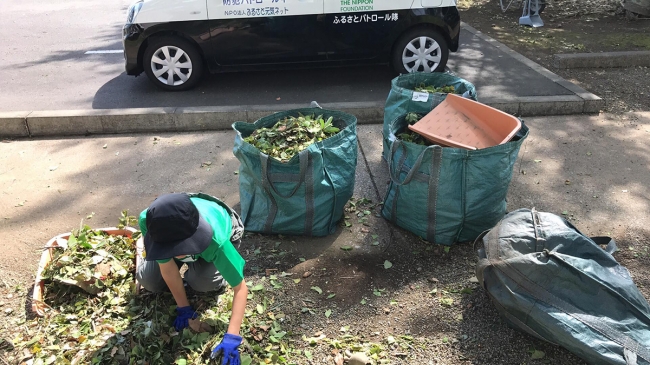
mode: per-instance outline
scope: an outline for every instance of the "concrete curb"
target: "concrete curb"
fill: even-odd
[[[230,129],[233,122],[240,121],[253,122],[262,117],[280,111],[308,107],[302,104],[284,104],[280,105],[269,105],[214,107],[144,108],[116,109],[70,110],[10,112],[0,112],[0,137],[5,138],[37,137],[100,134],[171,132],[187,132]],[[605,100],[569,82],[490,37],[463,22],[462,27],[471,33],[503,51],[542,75],[573,93],[575,95],[522,97],[500,100],[481,100],[481,102],[511,114],[523,117],[588,113],[598,113],[605,105]],[[383,123],[384,106],[383,102],[356,102],[326,103],[320,104],[323,108],[347,112],[356,115],[360,124]]]
[[[32,112],[0,112],[0,137],[26,137],[30,135],[27,125],[26,118]]]
[[[647,67],[650,66],[650,51],[627,51],[623,52],[582,53],[570,54],[554,54],[554,67],[561,69],[588,68],[617,68],[643,66]]]
[[[240,121],[253,122],[263,117],[276,112],[307,107],[302,104],[283,104],[281,105],[260,105],[247,108],[233,107],[191,107],[169,108],[93,109],[95,110],[65,110],[0,113],[0,137],[7,138],[68,136],[80,135],[165,132],[186,132],[224,130],[229,130],[234,122]],[[584,112],[585,100],[575,94],[562,96],[522,97],[505,100],[481,100],[486,104],[511,114],[523,117],[552,115],[579,114]],[[383,124],[384,102],[345,102],[343,103],[322,103],[321,106],[326,109],[343,111],[355,115],[359,124]],[[593,112],[599,112],[597,107]]]
[[[0,113],[0,137],[8,138],[65,136],[99,134],[205,131],[212,130],[228,130],[235,121],[253,122],[262,117],[276,112],[306,107],[309,105],[297,104],[284,104],[282,105],[260,105],[247,108],[233,107],[201,107],[155,108],[107,109],[81,110],[65,110]],[[356,115],[360,123],[383,123],[384,103],[363,102],[361,103],[333,103],[321,105],[327,109],[339,110]]]

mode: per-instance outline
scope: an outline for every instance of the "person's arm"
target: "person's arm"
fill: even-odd
[[[221,343],[212,351],[211,358],[216,359],[222,357],[222,364],[229,365],[240,364],[240,354],[236,347],[241,345],[243,338],[239,335],[247,301],[248,291],[245,281],[242,279],[240,283],[233,288],[234,292],[232,311],[227,333],[223,337]]]
[[[177,265],[174,259],[171,259],[170,261],[163,263],[159,263],[161,274],[165,282],[169,288],[175,300],[178,307],[186,307],[190,305],[188,300],[186,294],[183,282]],[[234,304],[233,309],[234,311]]]
[[[244,316],[247,302],[248,290],[245,282],[243,278],[240,284],[233,288],[234,292],[232,311],[230,320],[227,332],[233,334],[239,335],[240,331],[241,324]]]

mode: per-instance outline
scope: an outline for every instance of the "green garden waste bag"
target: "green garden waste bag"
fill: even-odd
[[[493,228],[479,237],[474,244],[478,249],[479,262],[476,267],[476,276],[505,322],[512,327],[539,339],[564,347],[590,364],[605,365],[650,365],[650,306],[624,266],[620,265],[612,254],[618,249],[610,237],[587,237],[563,217],[550,213],[537,211],[533,209],[518,209],[508,214]]]
[[[315,108],[305,108],[276,113],[260,119],[254,123],[236,122],[232,126],[236,133],[233,152],[240,162],[239,175],[239,187],[242,218],[246,231],[270,234],[283,234],[313,236],[323,236],[333,233],[344,212],[344,206],[353,195],[357,158],[357,144],[356,117],[346,113]],[[341,130],[336,135],[311,145],[285,163],[268,156],[243,139],[257,129],[265,127],[271,127],[284,118],[298,115],[322,115],[325,120],[333,116],[333,125]]]
[[[437,145],[425,146],[399,140],[397,136],[408,128],[405,114],[393,120],[389,125],[389,140],[388,167],[391,181],[385,196],[381,213],[388,220],[430,242],[447,245],[459,242],[473,241],[484,231],[493,227],[506,213],[506,197],[514,166],[521,145],[528,134],[528,128],[524,124],[511,142],[487,148],[475,150],[447,147]]]
[[[446,97],[447,93],[421,93],[415,92],[415,88],[422,85],[429,86],[433,86],[437,88],[445,86],[454,86],[456,93],[461,95],[468,91],[467,97],[473,100],[477,101],[477,94],[474,85],[469,82],[450,73],[437,73],[412,73],[400,75],[392,80],[391,85],[391,89],[385,104],[383,131],[383,158],[387,159],[389,148],[388,138],[389,134],[389,123],[399,116],[411,112],[419,114],[423,116],[427,114],[438,105],[443,102]]]

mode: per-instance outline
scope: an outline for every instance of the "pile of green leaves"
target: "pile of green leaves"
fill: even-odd
[[[211,325],[217,327],[214,333],[196,333],[189,329],[177,333],[172,326],[176,305],[170,293],[153,294],[145,292],[135,295],[135,243],[140,233],[136,232],[132,237],[112,236],[83,225],[73,232],[68,241],[67,249],[55,252],[53,260],[43,272],[46,279],[44,302],[47,308],[44,317],[28,320],[22,332],[13,339],[14,346],[23,354],[31,354],[34,365],[65,364],[179,364],[207,364],[211,351],[221,339],[229,319],[232,299],[219,302],[217,297],[210,296],[208,301],[197,301],[193,303],[197,309],[211,308]],[[119,228],[133,224],[138,221],[123,211]]]
[[[405,121],[409,123],[409,125],[412,125],[419,121],[421,118],[422,120],[422,116],[416,113],[410,112],[409,114],[408,112],[405,118]]]
[[[251,144],[264,153],[283,162],[289,161],[292,157],[308,147],[312,144],[326,139],[334,135],[339,132],[339,128],[334,126],[332,116],[325,121],[322,115],[317,116],[311,115],[304,116],[300,115],[296,117],[291,116],[279,121],[272,128],[261,128],[256,130],[249,136],[243,140]]]
[[[397,136],[400,140],[421,145],[428,146],[432,144],[429,141],[425,139],[419,134],[410,130],[410,129],[406,128],[403,132],[398,134]],[[412,125],[419,121],[423,117],[416,113],[411,113],[406,114],[405,121]]]
[[[419,145],[428,146],[432,145],[429,141],[425,139],[419,134],[409,130],[402,133],[401,132],[398,136],[399,139],[405,142],[407,142],[414,143]]]
[[[43,279],[76,286],[92,294],[96,294],[100,297],[105,297],[103,290],[109,288],[117,294],[123,294],[132,290],[133,282],[133,275],[128,273],[135,271],[135,249],[133,237],[113,236],[101,231],[95,231],[86,225],[70,235],[66,250],[54,250],[52,260],[43,273]]]
[[[436,93],[456,93],[456,88],[452,85],[445,85],[441,87],[436,87],[432,85],[426,85],[422,82],[419,86],[415,87],[415,91],[419,92]]]

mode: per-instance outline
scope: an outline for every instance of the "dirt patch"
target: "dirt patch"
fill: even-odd
[[[349,228],[342,224],[335,236],[346,230],[358,239],[333,245],[330,239],[315,240],[314,245],[289,237],[248,234],[239,248],[247,261],[246,280],[255,286],[262,285],[264,289],[253,294],[249,301],[247,319],[252,333],[256,333],[259,340],[248,338],[248,353],[263,352],[258,345],[283,355],[293,364],[334,364],[337,354],[347,358],[355,351],[365,352],[372,360],[372,364],[514,364],[541,363],[564,364],[581,364],[581,360],[560,348],[526,336],[508,327],[501,319],[475,278],[476,252],[472,244],[461,244],[448,248],[423,241],[395,227],[393,240],[374,236],[376,221],[364,226],[355,221]],[[4,340],[10,341],[29,327],[29,290],[21,279],[21,283],[7,282],[0,291],[3,311],[11,309],[0,321]],[[269,335],[260,329],[260,320],[267,317],[282,318],[281,330],[287,333],[282,350],[270,347]],[[21,363],[19,359],[30,359],[24,350],[8,348],[0,351],[8,363]],[[543,352],[543,361],[532,361],[531,354]],[[161,294],[159,298],[173,304],[169,295]],[[200,302],[202,297],[194,294],[193,303]],[[264,309],[262,313],[257,312],[260,304]]]
[[[616,257],[622,265],[628,268],[636,285],[646,298],[650,298],[650,275],[644,275],[650,262],[650,231],[637,230],[633,230],[626,233],[625,237],[618,243],[619,252]]]
[[[635,51],[650,50],[650,34],[648,30],[650,19],[629,20],[615,2],[599,0],[586,2],[562,1],[549,2],[541,15],[545,23],[545,27],[535,28],[518,25],[518,19],[521,15],[521,2],[514,2],[506,12],[502,11],[498,1],[478,1],[460,1],[461,17],[468,24],[505,44],[509,47],[570,81],[575,83],[606,100],[607,106],[605,110],[610,112],[643,111],[650,110],[650,84],[644,82],[650,75],[650,69],[646,68],[561,70],[553,68],[553,54],[622,51]]]
[[[300,278],[299,284],[286,280],[282,289],[266,292],[273,297],[274,307],[285,315],[284,329],[293,334],[299,347],[298,338],[303,335],[309,338],[327,337],[313,342],[309,349],[314,361],[310,361],[303,356],[293,358],[300,364],[324,363],[334,364],[331,340],[343,341],[345,349],[369,343],[377,344],[378,356],[373,364],[388,360],[393,364],[458,364],[531,363],[531,353],[536,350],[544,352],[544,362],[556,364],[578,364],[582,361],[562,349],[525,336],[507,326],[500,318],[496,310],[476,281],[475,277],[476,253],[472,244],[461,244],[448,249],[416,239],[399,240],[390,245],[377,247],[375,252],[367,251],[368,247],[353,250],[340,255],[329,250],[316,258],[299,263],[305,250],[285,240],[272,239],[281,243],[273,254],[264,249],[273,243],[268,238],[259,241],[251,250],[258,250],[259,254],[248,257],[260,271],[252,274],[249,279],[257,283],[268,279],[266,267],[292,273],[292,278]],[[393,266],[387,269],[384,265],[387,258]],[[276,258],[280,253],[283,258],[279,266]]]

